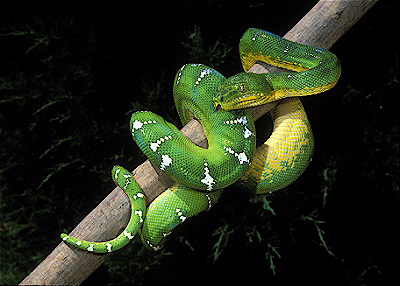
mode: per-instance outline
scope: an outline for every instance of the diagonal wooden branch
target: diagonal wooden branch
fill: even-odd
[[[354,1],[350,0],[320,0],[284,37],[290,40],[317,46],[328,49],[350,28],[356,23],[377,0]],[[96,269],[106,260],[107,255],[97,255],[80,251],[61,242],[44,261],[25,278],[20,284],[58,285],[62,284],[79,285]],[[130,213],[130,204],[126,196],[120,188],[115,188],[89,215],[85,217],[71,233],[81,238],[95,241],[111,239],[119,234],[128,221]],[[171,186],[173,182],[148,161],[135,168],[133,172],[135,178],[141,186],[147,197],[148,203],[150,202],[167,188]],[[197,144],[205,146],[206,140],[202,127],[197,121],[192,120],[181,130],[184,135]],[[252,109],[253,116],[257,119],[270,110],[271,105],[265,105]],[[260,73],[269,72],[263,64],[257,64],[252,67],[251,72]]]

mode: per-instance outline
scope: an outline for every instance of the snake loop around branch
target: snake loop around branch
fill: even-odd
[[[142,191],[128,171],[119,166],[113,167],[112,176],[117,185],[121,187],[129,197],[132,208],[131,219],[124,231],[115,239],[104,242],[94,242],[82,240],[65,234],[60,235],[64,241],[84,250],[99,253],[112,252],[124,246],[139,232],[145,245],[155,250],[160,249],[166,238],[176,226],[193,216],[212,207],[218,200],[222,193],[223,189],[235,183],[243,189],[252,194],[265,194],[284,188],[297,179],[304,171],[310,162],[314,146],[312,131],[305,111],[298,97],[320,93],[333,87],[338,80],[341,70],[339,61],[333,53],[317,47],[296,43],[259,29],[248,29],[240,41],[240,55],[244,71],[227,78],[212,68],[202,64],[186,64],[177,72],[174,82],[174,98],[176,107],[183,125],[195,118],[201,122],[208,141],[208,148],[202,148],[189,141],[175,126],[165,120],[160,116],[148,111],[135,112],[131,117],[130,128],[134,140],[151,162],[174,180],[176,184],[157,197],[146,210],[145,200]],[[271,136],[262,144],[256,148],[256,133],[253,120],[248,107],[279,101],[275,108],[270,112],[274,127]],[[247,72],[258,60],[274,66],[284,68],[290,71],[259,74]]]

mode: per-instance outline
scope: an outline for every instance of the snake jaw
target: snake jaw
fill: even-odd
[[[224,101],[224,94],[226,93],[218,92],[216,96],[212,99],[213,104],[215,108],[215,109],[213,113],[215,113],[220,110],[229,110],[231,109],[226,109],[226,105]],[[226,92],[225,90],[224,92]]]
[[[217,92],[217,94],[213,99],[213,103],[216,108],[215,112],[216,111],[221,110],[233,110],[242,108],[239,103],[238,100],[243,94],[241,92],[237,90],[237,86],[234,86],[227,89],[223,89]]]
[[[265,93],[239,93],[235,90],[224,96],[221,95],[215,98],[213,101],[215,108],[216,108],[214,112],[216,112],[219,110],[234,110],[246,108],[255,106],[260,104],[260,99],[262,99]]]
[[[222,110],[223,110],[220,104],[215,104],[215,111],[214,109],[213,113],[214,115],[217,111]]]

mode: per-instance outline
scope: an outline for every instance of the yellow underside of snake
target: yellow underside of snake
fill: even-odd
[[[341,70],[339,62],[335,55],[326,50],[289,41],[268,32],[258,29],[248,29],[240,40],[240,53],[243,67],[246,72],[258,61],[263,61],[271,65],[287,69],[290,71],[261,74],[243,72],[227,78],[212,68],[201,64],[186,64],[178,71],[174,81],[174,100],[183,125],[193,118],[199,120],[202,125],[208,141],[208,148],[202,148],[194,144],[182,135],[176,127],[156,114],[146,111],[137,112],[132,115],[130,126],[133,138],[152,163],[176,181],[175,185],[156,198],[146,211],[144,194],[129,172],[118,166],[114,167],[112,175],[114,180],[127,194],[132,205],[131,219],[125,230],[114,240],[103,242],[89,242],[62,233],[63,240],[81,249],[101,253],[114,251],[124,246],[139,232],[144,244],[154,250],[159,249],[172,229],[190,217],[210,208],[219,198],[222,193],[222,189],[234,184],[252,194],[266,194],[286,187],[298,178],[304,171],[310,162],[313,151],[314,143],[311,127],[304,109],[298,97],[322,92],[333,87],[339,78]],[[255,130],[254,123],[248,108],[278,100],[278,104],[270,111],[273,127],[272,135],[260,146],[255,146]]]

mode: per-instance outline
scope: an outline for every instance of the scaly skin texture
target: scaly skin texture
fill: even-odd
[[[313,152],[314,142],[311,128],[304,109],[300,101],[297,97],[282,99],[277,106],[270,112],[274,127],[272,134],[264,143],[257,147],[252,163],[251,167],[241,178],[236,184],[249,193],[260,194],[270,193],[286,187],[297,179],[304,171],[311,160]]]
[[[208,142],[208,148],[206,149],[197,146],[191,142],[173,125],[165,121],[159,116],[147,111],[133,113],[131,120],[131,130],[134,139],[151,162],[162,170],[175,181],[187,187],[208,192],[226,187],[238,180],[249,167],[255,148],[255,128],[248,109],[216,112],[212,100],[218,86],[226,80],[222,75],[213,69],[201,64],[186,64],[177,73],[174,84],[174,96],[177,109],[183,124],[187,123],[192,117],[196,117],[203,126]]]
[[[106,253],[118,250],[130,242],[134,237],[142,224],[146,210],[145,196],[142,192],[140,187],[134,179],[130,172],[119,166],[115,166],[112,170],[112,177],[117,186],[121,187],[128,197],[130,201],[132,210],[130,220],[127,226],[121,234],[116,238],[112,240],[104,242],[94,242],[82,240],[66,234],[61,234],[61,238],[66,242],[86,251],[98,253]]]
[[[268,64],[290,70],[296,72],[279,72],[262,74],[242,73],[237,74],[231,77],[219,87],[218,93],[214,100],[214,104],[221,106],[222,109],[229,110],[254,106],[274,101],[282,98],[303,96],[320,93],[333,87],[338,80],[341,72],[340,64],[336,56],[332,53],[326,50],[316,47],[301,44],[289,41],[273,34],[259,29],[249,29],[245,33],[240,41],[240,53],[243,67],[246,72],[258,61],[262,61]]]
[[[125,246],[138,231],[144,244],[154,250],[159,250],[172,229],[192,216],[208,209],[217,202],[222,193],[222,189],[236,182],[239,187],[253,194],[265,194],[284,188],[298,178],[308,166],[312,156],[314,143],[311,128],[304,109],[298,97],[322,92],[333,87],[339,78],[341,70],[339,62],[334,54],[322,49],[292,42],[265,31],[257,29],[248,29],[240,41],[240,54],[244,70],[247,71],[258,60],[293,71],[263,74],[239,73],[227,79],[215,70],[202,64],[186,64],[178,72],[174,81],[174,100],[183,125],[193,118],[199,120],[203,127],[208,141],[208,149],[196,146],[182,135],[177,128],[156,114],[146,111],[137,112],[132,115],[130,126],[133,138],[152,163],[177,182],[153,201],[146,212],[144,198],[140,188],[129,173],[121,167],[114,167],[112,176],[114,180],[126,193],[131,201],[132,209],[131,219],[124,231],[115,239],[105,242],[96,242],[84,241],[62,233],[63,240],[81,249],[100,253],[111,252]],[[274,127],[272,134],[266,142],[255,148],[255,127],[249,111],[245,108],[270,102],[280,100],[278,104],[270,113]]]
[[[162,195],[161,195],[156,198],[149,207],[141,233],[141,239],[145,245],[154,250],[159,250],[164,243],[167,236],[171,234],[171,230],[191,217],[209,209],[217,202],[222,193],[222,190],[207,193],[197,191],[177,184],[166,190]]]

